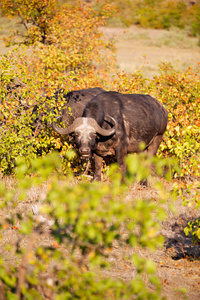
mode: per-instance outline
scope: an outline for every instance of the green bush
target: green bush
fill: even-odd
[[[114,44],[102,37],[99,27],[105,24],[105,20],[113,14],[112,8],[108,5],[101,6],[98,10],[94,10],[89,6],[56,6],[55,12],[44,10],[44,20],[49,20],[49,15],[52,15],[51,22],[39,22],[37,28],[30,21],[30,14],[38,18],[38,1],[33,1],[36,5],[22,7],[22,16],[25,23],[29,25],[25,37],[19,40],[12,39],[16,36],[10,38],[8,42],[19,45],[11,51],[1,57],[0,66],[0,92],[1,96],[0,107],[0,124],[1,128],[0,139],[0,171],[4,174],[10,174],[14,172],[17,160],[21,157],[25,159],[27,167],[31,167],[32,159],[39,156],[44,157],[56,149],[59,149],[62,163],[62,169],[69,174],[72,166],[75,172],[79,167],[74,152],[67,152],[74,147],[46,126],[43,132],[33,132],[31,127],[32,115],[32,110],[35,104],[39,104],[39,110],[44,114],[43,121],[50,122],[58,115],[63,104],[63,99],[59,99],[58,108],[54,114],[49,112],[51,108],[55,104],[53,99],[47,101],[46,96],[52,96],[57,88],[64,88],[66,92],[76,89],[99,86],[109,90],[114,90],[125,93],[148,93],[162,102],[169,112],[169,122],[167,130],[159,150],[159,156],[165,158],[178,158],[181,171],[180,175],[176,170],[172,170],[174,176],[199,176],[200,172],[199,166],[200,154],[200,131],[199,108],[200,95],[199,64],[195,70],[190,68],[184,72],[179,72],[167,64],[160,65],[160,75],[150,80],[143,77],[142,71],[131,74],[122,73],[111,76],[115,71]],[[194,5],[192,17],[195,25],[198,19],[199,13],[198,7]],[[179,11],[185,9],[182,4],[174,10],[175,20],[179,20]],[[41,37],[43,25],[47,26],[45,44]],[[159,13],[148,9],[149,6],[142,6],[138,5],[137,9],[146,9],[148,13]],[[198,236],[198,225],[189,228],[194,232],[195,240]],[[13,11],[12,7],[7,6],[9,14],[15,14],[19,9]],[[5,5],[10,5],[12,1],[4,0]],[[158,9],[163,9],[168,6],[157,5]],[[150,1],[145,1],[146,5],[150,5]],[[19,2],[26,5],[26,0]],[[135,14],[138,10],[132,10]],[[195,201],[199,203],[197,196]]]

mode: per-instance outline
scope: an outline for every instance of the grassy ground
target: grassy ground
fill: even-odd
[[[199,41],[198,38],[189,37],[186,31],[176,29],[166,30],[144,29],[136,26],[132,26],[129,28],[118,28],[108,27],[102,29],[106,36],[116,41],[117,51],[117,63],[119,70],[123,70],[126,72],[133,72],[139,69],[142,69],[144,77],[150,78],[159,73],[159,64],[163,62],[171,62],[173,66],[180,70],[184,70],[191,66],[196,65],[200,60],[200,48],[198,45]],[[22,25],[16,23],[16,21],[10,20],[4,17],[0,17],[0,54],[3,54],[7,52],[9,48],[6,48],[3,38],[9,35],[10,31],[18,29],[22,29]]]
[[[117,47],[117,60],[118,68],[127,72],[133,72],[142,69],[144,77],[150,78],[159,73],[159,64],[163,62],[170,62],[173,66],[179,70],[185,70],[191,66],[195,66],[200,60],[200,48],[198,45],[198,38],[189,37],[186,32],[177,29],[173,29],[169,31],[165,30],[145,29],[136,26],[132,26],[129,28],[107,28],[103,29],[104,33],[111,38],[115,39]]]
[[[0,16],[0,55],[7,53],[9,49],[12,49],[8,47],[7,48],[3,39],[9,36],[14,31],[23,29],[23,26],[20,24],[18,19],[13,20],[5,17]]]

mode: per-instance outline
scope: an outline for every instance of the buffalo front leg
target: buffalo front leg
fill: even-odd
[[[159,147],[163,137],[163,135],[157,135],[154,139],[152,143],[151,143],[147,149],[148,157],[152,157],[155,156]]]
[[[153,141],[149,146],[147,149],[147,156],[150,158],[156,155],[158,149],[162,140],[163,136],[164,135],[159,135],[155,137]],[[151,166],[151,172],[154,173],[155,173],[155,166],[153,163]]]
[[[126,174],[126,170],[125,157],[127,154],[127,146],[122,143],[123,147],[118,147],[120,148],[116,149],[116,156],[118,165],[119,165],[122,176],[122,182],[124,182],[125,174]]]
[[[92,155],[94,156],[94,176],[93,180],[95,181],[96,180],[101,181],[101,177],[102,169],[103,158],[102,157],[97,155],[97,154]]]

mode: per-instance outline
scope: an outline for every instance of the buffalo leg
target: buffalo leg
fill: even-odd
[[[147,150],[148,156],[148,157],[152,157],[155,156],[159,147],[163,137],[163,135],[157,135],[154,139],[152,143],[149,146]]]
[[[150,158],[156,155],[157,151],[162,140],[163,135],[159,135],[155,137],[153,141],[149,146],[145,152],[147,151],[147,156]],[[144,180],[141,180],[140,183],[142,186],[146,187],[148,186],[148,182],[145,178]],[[151,165],[151,172],[154,172],[155,169],[153,165]]]
[[[103,159],[102,157],[95,154],[93,155],[94,157],[95,162],[94,171],[94,181],[96,180],[101,181],[101,177],[102,167]]]
[[[152,157],[155,156],[159,147],[163,137],[163,135],[159,135],[155,137],[154,140],[150,146],[148,147],[147,152],[148,157]],[[153,163],[151,166],[151,172],[154,173],[155,173],[155,166]]]
[[[123,145],[123,148],[121,147],[116,150],[116,154],[117,162],[120,168],[122,175],[122,182],[124,182],[124,178],[126,171],[125,157],[127,154],[127,146],[125,145]]]

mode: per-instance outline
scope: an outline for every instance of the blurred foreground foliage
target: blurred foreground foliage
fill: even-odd
[[[150,172],[146,172],[152,163],[151,159],[144,162],[143,158],[131,154],[127,159],[127,181],[132,184],[137,180],[144,180],[148,178],[156,188],[159,196],[159,200],[149,199],[130,199],[130,191],[126,185],[121,185],[121,176],[115,164],[110,168],[109,177],[111,181],[102,183],[96,182],[92,183],[84,180],[77,183],[72,174],[64,178],[61,171],[61,161],[58,154],[53,153],[43,158],[38,158],[33,160],[29,169],[23,158],[17,160],[17,164],[14,187],[11,189],[9,184],[5,181],[0,184],[0,205],[3,216],[0,226],[1,238],[5,239],[5,235],[11,228],[16,231],[14,240],[10,239],[10,242],[1,246],[0,279],[1,296],[6,299],[42,299],[42,295],[49,295],[50,299],[129,299],[133,296],[137,299],[162,299],[159,279],[155,275],[156,268],[154,262],[138,255],[137,249],[143,247],[153,250],[163,245],[163,237],[159,233],[161,223],[165,218],[165,212],[161,205],[168,199],[177,197],[175,191],[167,192],[161,182],[150,180]],[[112,262],[109,258],[112,253],[113,247],[125,248],[129,247],[133,248],[129,259],[135,275],[128,281],[104,275],[112,268]],[[47,219],[51,219],[52,223],[50,227],[45,222],[41,223],[39,219],[31,213],[30,204],[28,211],[22,207],[27,201],[32,189],[42,189],[38,201],[42,213]],[[154,159],[155,169],[160,170],[167,165],[171,169],[169,160]]]

